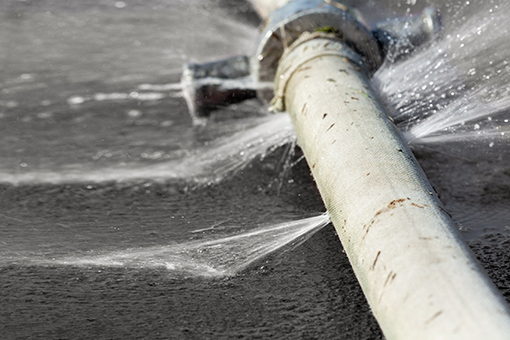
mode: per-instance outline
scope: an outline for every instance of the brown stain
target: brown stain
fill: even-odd
[[[299,68],[297,68],[299,69],[295,71],[298,72],[299,72],[311,69],[311,66],[303,66]]]
[[[397,275],[392,272],[394,271],[390,271],[383,285],[384,288],[388,283],[390,283],[392,281],[392,277],[395,278],[393,277]]]
[[[370,270],[374,271],[372,270],[374,270],[378,260],[381,253],[381,251],[378,251],[378,252],[371,267],[370,266]]]
[[[307,105],[307,103],[305,103],[302,108],[301,113],[304,113],[306,109]]]
[[[391,209],[395,209],[397,205],[397,204],[401,203],[400,204],[406,201],[408,199],[401,198],[403,199],[399,199],[391,201],[388,205],[388,208]],[[377,214],[376,215],[377,217]]]
[[[362,242],[365,239],[370,230],[370,229],[375,222],[375,216],[374,218],[371,222],[370,224],[366,225],[364,225],[362,229],[365,230],[366,230],[365,233],[362,238]]]
[[[415,203],[411,203],[411,206],[417,207],[421,209],[424,209],[425,207],[426,206],[422,206]]]
[[[315,168],[316,164],[315,162],[312,166],[312,168]]]
[[[356,97],[352,97],[351,95],[351,99],[355,100],[359,100],[360,99]]]
[[[331,143],[332,146],[337,140],[336,139],[332,141],[334,142]]]
[[[325,131],[327,132],[334,127],[335,123],[334,123],[329,126],[329,128]]]
[[[429,324],[431,322],[443,313],[443,311],[441,310],[437,312],[426,321],[425,324]]]
[[[362,230],[366,230],[365,233],[362,238],[362,242],[365,239],[372,226],[376,221],[378,216],[382,214],[390,211],[396,208],[398,204],[403,205],[401,204],[410,198],[403,198],[401,199],[397,199],[390,202],[387,207],[384,208],[377,211],[369,224],[363,226]]]
[[[390,284],[395,278],[397,274],[392,271],[390,271],[385,282],[383,286],[383,288],[388,284]],[[380,303],[383,297],[386,290],[382,290],[382,292],[380,296],[379,295],[378,303]]]

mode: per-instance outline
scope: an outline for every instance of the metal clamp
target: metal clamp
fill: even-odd
[[[291,45],[285,52],[281,59],[277,72],[279,76],[275,78],[274,91],[274,96],[271,102],[270,110],[279,112],[285,110],[284,96],[287,82],[295,72],[299,72],[303,64],[313,59],[325,56],[337,56],[349,59],[353,64],[357,65],[366,73],[368,71],[362,57],[348,47],[335,35],[322,32],[305,33]]]
[[[408,55],[418,47],[440,36],[441,24],[439,12],[432,8],[428,8],[418,15],[384,21],[376,25],[375,30],[371,31],[359,11],[334,0],[293,0],[271,13],[265,25],[254,57],[241,56],[203,64],[192,63],[185,65],[182,78],[183,88],[194,123],[200,123],[216,108],[256,97],[268,104],[274,96],[275,92],[271,86],[264,86],[273,82],[281,58],[287,49],[305,33],[323,32],[333,35],[358,54],[364,67],[369,75],[376,71],[384,60],[395,61]]]
[[[335,33],[348,45],[361,55],[369,70],[374,71],[382,64],[382,60],[379,45],[362,16],[358,11],[348,7],[341,3],[333,0],[294,0],[273,12],[269,18],[261,36],[255,56],[252,60],[252,77],[257,81],[263,82],[274,80],[279,61],[285,50],[305,32],[312,33],[318,31]],[[258,90],[258,97],[267,102],[271,100],[274,92],[270,90]]]

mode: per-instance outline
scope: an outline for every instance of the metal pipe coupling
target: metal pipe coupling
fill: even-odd
[[[254,58],[252,60],[252,75],[257,82],[274,81],[279,62],[286,49],[297,40],[305,32],[324,32],[334,34],[359,54],[370,71],[375,71],[382,63],[382,59],[379,45],[362,16],[358,11],[334,0],[295,0],[271,13],[265,26]],[[268,103],[274,95],[272,90],[263,89],[258,91],[258,97]]]
[[[294,73],[301,72],[309,70],[310,66],[302,66],[312,59],[328,56],[336,56],[347,59],[361,71],[366,74],[370,72],[370,70],[362,57],[357,53],[342,42],[335,34],[320,32],[309,33],[305,32],[285,51],[282,57],[277,70],[278,75],[275,79],[274,84],[274,96],[271,102],[270,111],[285,111],[285,95],[287,83]]]
[[[286,50],[306,32],[312,34],[316,32],[329,33],[358,54],[369,76],[379,68],[385,58],[394,61],[410,53],[419,46],[440,36],[441,26],[439,11],[428,7],[424,12],[417,15],[384,21],[376,25],[374,31],[370,28],[359,11],[334,0],[293,0],[271,13],[263,26],[260,41],[253,57],[241,56],[203,64],[190,63],[184,66],[182,82],[183,90],[194,122],[199,123],[215,109],[219,107],[239,102],[256,96],[267,104],[274,96],[274,89],[266,84],[273,83],[280,60]]]

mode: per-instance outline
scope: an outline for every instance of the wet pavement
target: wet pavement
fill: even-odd
[[[324,209],[305,163],[301,162],[280,180],[281,160],[284,150],[280,150],[217,185],[196,187],[184,181],[155,181],[149,178],[125,181],[61,183],[39,183],[36,176],[32,183],[19,184],[4,182],[0,185],[0,332],[3,339],[298,339],[383,339],[332,227],[327,227],[299,246],[283,248],[230,279],[177,278],[163,268],[51,265],[51,259],[69,255],[81,256],[170,244],[195,237],[189,232],[225,221],[249,229],[261,223],[275,223],[308,216]],[[0,39],[0,173],[12,175],[43,172],[126,170],[176,159],[203,142],[202,130],[192,127],[184,100],[171,85],[179,83],[182,63],[192,60],[203,61],[252,51],[257,33],[256,19],[245,4],[234,11],[230,1],[107,1],[8,0],[1,4]],[[435,151],[418,150],[418,157],[478,257],[508,300],[510,293],[508,272],[510,237],[498,231],[507,228],[509,172],[497,171],[493,162],[477,163],[447,157]],[[481,234],[467,232],[483,218],[488,227]],[[46,264],[34,264],[33,259],[44,259]]]

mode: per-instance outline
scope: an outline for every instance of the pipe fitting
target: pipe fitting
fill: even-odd
[[[302,65],[313,59],[326,56],[336,56],[350,60],[355,65],[366,74],[369,72],[362,57],[344,44],[335,34],[320,32],[309,33],[305,32],[286,50],[281,58],[276,74],[274,82],[274,96],[271,102],[270,111],[285,111],[285,95],[287,83],[294,73],[310,69],[307,67],[301,68]]]
[[[356,62],[364,67],[366,75],[371,76],[381,65],[384,58],[392,62],[405,57],[422,45],[440,36],[441,24],[439,12],[432,8],[425,9],[423,13],[385,21],[376,25],[375,30],[371,31],[360,12],[335,0],[292,0],[272,12],[267,18],[254,57],[240,56],[203,64],[189,63],[184,68],[182,80],[183,90],[194,124],[204,124],[204,118],[219,107],[240,102],[246,99],[257,97],[266,103],[279,96],[270,84],[274,82],[282,56],[298,41],[303,34],[329,33],[358,55]],[[273,102],[274,109],[279,110],[280,102]],[[332,53],[332,45],[327,50]],[[276,86],[281,89],[282,83]]]
[[[193,63],[189,63],[184,66],[181,82],[183,92],[189,108],[194,124],[202,124],[202,117],[207,117],[211,111],[219,107],[236,103],[256,97],[256,92],[250,84],[251,76],[249,56],[237,56],[230,58],[202,64]]]
[[[333,32],[360,55],[370,71],[374,72],[382,63],[381,53],[377,42],[361,14],[357,11],[335,0],[294,0],[271,13],[265,25],[255,56],[252,60],[252,75],[255,81],[262,82],[273,81],[281,58],[287,48],[295,42],[305,32],[328,31]],[[258,90],[258,97],[268,103],[273,97],[273,90]]]

